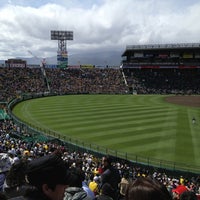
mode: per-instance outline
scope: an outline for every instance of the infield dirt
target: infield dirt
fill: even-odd
[[[200,107],[200,96],[191,96],[187,95],[189,96],[176,96],[166,97],[166,99],[165,100],[170,103],[181,105],[193,107]]]

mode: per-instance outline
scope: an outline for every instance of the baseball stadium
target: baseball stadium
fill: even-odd
[[[101,68],[94,66],[83,65],[79,66],[61,65],[52,67],[51,65],[31,66],[21,59],[10,59],[5,61],[5,65],[0,67],[1,130],[5,128],[2,124],[8,121],[13,128],[9,136],[32,144],[39,142],[53,142],[66,145],[69,150],[91,153],[98,157],[102,155],[110,155],[117,161],[145,167],[152,169],[168,170],[173,173],[198,175],[200,167],[200,43],[185,43],[181,44],[128,45],[122,55],[121,65],[117,67],[106,66]],[[1,152],[6,146],[1,139]]]

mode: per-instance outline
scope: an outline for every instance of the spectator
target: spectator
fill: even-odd
[[[86,183],[85,181],[82,181],[82,187],[85,192],[86,192],[89,197],[91,197],[92,200],[95,200],[96,199],[95,196],[94,192],[92,191]]]
[[[139,177],[139,178],[134,181],[135,182],[130,183],[127,189],[125,197],[126,200],[172,200],[172,198],[165,186],[154,180],[148,177]]]
[[[0,200],[8,200],[8,199],[5,194],[4,195],[1,191],[0,194]]]
[[[92,199],[82,187],[82,183],[84,179],[84,175],[80,168],[76,168],[72,167],[70,171],[70,177],[69,186],[70,187],[66,188],[64,195],[64,200],[92,200]]]
[[[0,173],[0,192],[4,191],[3,190],[3,187],[5,179],[6,179],[6,175],[4,173]]]
[[[182,193],[189,190],[187,188],[185,185],[179,185],[174,189],[172,189],[173,199],[175,200],[179,200]]]
[[[116,200],[112,198],[113,196],[114,191],[112,187],[109,183],[105,183],[103,186],[100,194],[97,198],[97,200]]]
[[[11,165],[11,161],[7,153],[0,153],[0,192],[4,191],[3,190],[3,187],[5,179],[6,179],[6,175],[9,171],[11,167],[12,163]]]
[[[190,191],[184,191],[180,196],[180,200],[197,200],[197,196],[194,192]]]
[[[125,197],[125,194],[129,184],[129,179],[128,181],[129,177],[129,176],[127,172],[125,173],[124,174],[122,178],[120,183],[119,184],[120,191],[120,195],[122,199]]]
[[[121,179],[120,176],[118,169],[115,168],[112,164],[110,156],[105,156],[101,158],[103,159],[102,160],[103,172],[101,175],[101,189],[105,183],[109,183],[113,189],[114,192],[113,193],[112,198],[114,199],[118,199],[119,195],[119,186],[118,188]]]
[[[94,193],[96,197],[98,195],[100,191],[99,190],[99,177],[98,176],[94,176],[93,181],[92,180],[89,184],[89,187]]]
[[[27,193],[23,196],[29,200],[37,200],[41,199],[50,200],[63,200],[64,194],[64,192],[67,187],[69,183],[69,176],[68,169],[65,162],[62,159],[58,154],[53,153],[33,160],[28,164],[27,171],[27,180],[29,184],[33,186],[33,189],[29,190],[27,190]]]
[[[21,159],[20,161],[13,164],[10,169],[6,176],[6,179],[4,185],[4,192],[5,194],[9,199],[12,198],[22,197],[24,195],[27,188],[28,187],[27,184],[25,180],[25,173],[27,165],[27,160],[25,160]]]

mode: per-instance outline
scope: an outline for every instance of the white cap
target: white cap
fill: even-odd
[[[94,176],[93,180],[96,182],[100,179],[99,178],[98,176]]]

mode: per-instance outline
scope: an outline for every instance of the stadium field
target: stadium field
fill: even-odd
[[[67,95],[65,96],[57,96],[34,99],[26,101],[20,103],[13,109],[13,113],[23,121],[38,127],[58,132],[63,135],[86,142],[122,152],[126,152],[131,155],[157,159],[196,166],[200,166],[200,107],[196,106],[180,105],[174,104],[169,102],[169,96],[159,95]],[[195,118],[195,123],[193,123],[192,118]]]

